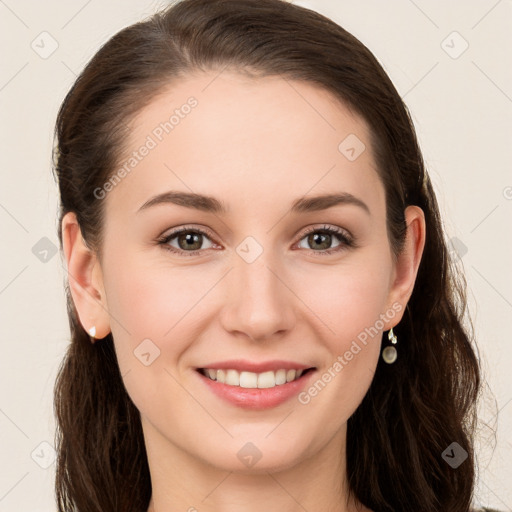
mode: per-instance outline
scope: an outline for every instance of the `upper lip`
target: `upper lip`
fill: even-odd
[[[279,360],[274,360],[261,362],[257,362],[239,359],[237,360],[232,360],[215,362],[209,363],[204,366],[197,368],[210,369],[233,369],[240,372],[245,371],[256,373],[260,373],[268,371],[276,371],[280,369],[290,370],[289,369],[305,370],[314,366],[291,361]]]

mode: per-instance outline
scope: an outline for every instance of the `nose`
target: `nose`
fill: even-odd
[[[295,320],[295,307],[297,299],[287,282],[289,280],[285,267],[276,260],[269,257],[270,251],[265,251],[254,261],[250,263],[236,254],[234,267],[225,279],[226,299],[221,315],[221,319],[224,329],[239,336],[244,336],[253,341],[265,341],[282,335],[293,327]]]

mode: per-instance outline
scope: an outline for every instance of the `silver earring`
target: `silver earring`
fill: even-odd
[[[388,338],[392,345],[386,346],[382,352],[382,358],[386,363],[391,364],[395,362],[397,358],[397,351],[394,345],[396,345],[397,341],[397,336],[393,332],[393,328],[391,328],[388,334]]]
[[[88,333],[89,333],[91,343],[95,343],[96,339],[95,337],[96,335],[96,328],[97,327],[93,326],[89,329]]]

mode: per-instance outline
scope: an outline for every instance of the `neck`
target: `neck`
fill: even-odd
[[[366,508],[349,496],[346,475],[346,460],[345,453],[346,425],[321,449],[308,457],[304,457],[288,468],[276,470],[262,466],[259,470],[254,467],[245,471],[235,470],[222,470],[182,450],[162,437],[147,423],[143,421],[147,453],[151,476],[152,496],[148,512],[168,512],[172,510],[188,512],[231,512],[236,508],[237,512],[258,512],[264,511],[297,512],[320,510],[332,512],[370,512]]]

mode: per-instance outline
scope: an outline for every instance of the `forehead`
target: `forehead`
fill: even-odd
[[[370,132],[364,120],[350,111],[329,92],[315,84],[276,77],[251,78],[234,72],[211,71],[187,76],[164,89],[130,122],[131,132],[124,145],[124,157],[118,164],[118,169],[124,167],[123,177],[108,195],[108,208],[135,212],[149,196],[169,190],[191,191],[221,198],[228,205],[247,207],[254,203],[271,205],[309,194],[330,192],[334,189],[365,197],[370,201],[380,198],[368,196],[381,193],[370,145]]]

